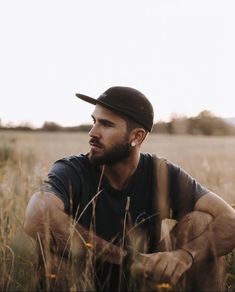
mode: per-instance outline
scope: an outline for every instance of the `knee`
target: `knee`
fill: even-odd
[[[204,230],[208,225],[209,224],[213,221],[213,216],[208,213],[199,211],[193,211],[189,213],[184,217],[182,219],[182,223],[185,221],[186,224],[190,224],[193,227],[197,227],[195,228],[200,229]]]
[[[209,224],[213,221],[213,216],[208,213],[203,212],[199,211],[192,211],[185,216],[176,224],[171,233],[173,239],[177,244],[175,245],[179,246],[186,243],[187,242],[198,236],[202,233],[207,229]]]

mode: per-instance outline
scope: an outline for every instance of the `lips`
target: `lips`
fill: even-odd
[[[95,139],[91,139],[89,142],[89,143],[91,147],[91,149],[93,149],[94,150],[103,148],[103,145],[96,140]]]

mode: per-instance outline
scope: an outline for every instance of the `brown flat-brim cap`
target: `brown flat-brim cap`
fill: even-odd
[[[108,108],[124,115],[128,117],[142,126],[147,130],[151,132],[153,125],[154,113],[153,108],[150,102],[144,94],[134,88],[117,86],[116,87],[112,87],[107,90],[96,99],[82,94],[76,93],[77,97],[87,102],[95,105],[99,104]]]

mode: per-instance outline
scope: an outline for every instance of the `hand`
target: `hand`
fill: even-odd
[[[147,280],[148,278],[150,282],[157,284],[164,283],[168,283],[174,286],[179,280],[182,275],[191,267],[192,263],[192,259],[190,255],[186,251],[182,249],[177,250],[168,252],[161,252],[150,254],[145,255],[149,258],[145,261],[144,270],[144,275]]]

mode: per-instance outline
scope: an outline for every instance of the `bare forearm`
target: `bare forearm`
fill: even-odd
[[[66,250],[67,252],[71,251],[74,256],[79,256],[87,251],[91,251],[95,257],[107,261],[115,263],[120,263],[125,254],[120,248],[105,240],[98,236],[93,232],[91,230],[87,230],[79,224],[70,219],[68,215],[64,214],[63,211],[57,210],[51,217],[50,229],[53,234],[53,238],[57,241],[57,245],[60,252],[64,252]]]
[[[98,257],[103,260],[119,264],[125,256],[125,251],[111,243],[101,238],[91,231],[87,230],[79,224],[77,223],[59,207],[55,204],[47,204],[51,196],[44,197],[36,193],[27,207],[25,219],[24,229],[29,235],[45,244],[49,245],[51,250],[54,252],[65,255],[71,254],[74,256],[80,257],[85,256],[86,250],[92,252],[96,258]]]
[[[95,253],[96,258],[100,258],[104,261],[112,262],[113,263],[120,264],[123,260],[126,254],[126,251],[125,251],[119,247],[105,240],[98,236],[93,232],[87,230],[77,223],[75,227],[76,228],[76,232],[75,232],[79,238],[83,237],[83,244],[84,244],[86,248],[90,249],[91,251]]]

